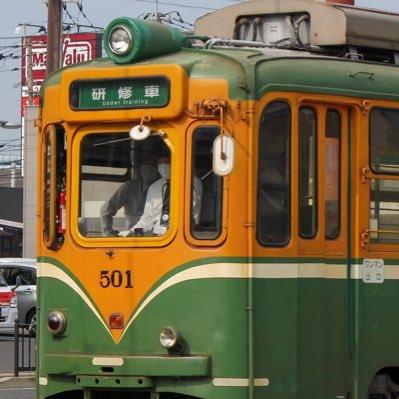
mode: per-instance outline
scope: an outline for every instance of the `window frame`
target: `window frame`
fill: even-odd
[[[319,182],[319,172],[318,163],[319,155],[318,151],[319,147],[319,122],[318,124],[319,115],[316,109],[308,105],[298,107],[298,205],[299,209],[298,216],[298,233],[301,238],[306,239],[311,239],[315,238],[318,232],[319,224],[319,217],[318,213],[319,205],[319,196],[318,192]],[[313,138],[312,148],[309,148],[309,154],[313,153],[313,159],[304,157],[301,156],[304,150],[302,146],[302,139],[306,132],[302,132],[301,127],[302,127],[301,118],[303,110],[309,110],[312,112],[313,118],[312,122],[313,134],[309,136],[309,140]],[[312,189],[312,193],[309,192],[310,199],[312,200],[312,205],[310,205],[311,215],[311,227],[308,232],[304,231],[304,212],[307,214],[303,208],[302,210],[302,199],[305,195],[301,191],[302,186],[301,181],[306,178],[310,184],[303,188]],[[308,167],[304,170],[308,172],[304,177],[302,173],[302,161],[306,162],[308,160]],[[309,181],[312,176],[312,185]]]
[[[81,127],[75,134],[72,144],[72,150],[74,157],[72,165],[71,194],[71,233],[74,241],[86,248],[101,247],[131,248],[133,244],[136,247],[160,247],[168,244],[175,238],[177,231],[178,219],[177,212],[178,206],[172,205],[170,211],[170,226],[166,234],[159,236],[127,237],[87,237],[82,234],[79,229],[79,211],[81,204],[81,145],[84,138],[90,134],[99,134],[124,133],[129,132],[131,128],[131,124],[123,123],[117,123],[110,125],[103,125],[89,124]],[[177,204],[179,196],[178,193],[179,171],[182,170],[181,161],[176,155],[179,150],[179,144],[177,140],[170,140],[178,136],[176,130],[173,126],[159,123],[154,126],[154,131],[161,132],[165,143],[169,147],[171,158],[171,204]]]
[[[256,238],[258,243],[263,247],[273,247],[278,248],[287,247],[291,241],[293,236],[292,215],[292,195],[293,191],[292,186],[293,179],[292,170],[292,148],[293,144],[292,139],[292,134],[294,115],[292,106],[287,99],[280,99],[278,98],[266,103],[262,108],[258,125],[253,127],[258,129],[258,141],[257,172],[256,197]],[[287,204],[284,209],[288,212],[285,218],[287,234],[285,239],[279,242],[273,242],[263,241],[260,236],[261,232],[260,227],[260,214],[261,210],[260,203],[260,184],[261,178],[260,174],[261,164],[260,158],[261,160],[260,144],[262,132],[261,127],[263,118],[268,107],[279,103],[284,104],[287,108],[289,117],[286,140],[288,138],[288,143],[286,151],[287,156],[284,165],[284,178],[288,181],[282,181],[283,187],[283,192],[287,194]]]
[[[399,167],[396,173],[393,171],[383,170],[379,170],[373,167],[372,160],[372,151],[373,147],[372,132],[372,120],[373,112],[379,110],[384,110],[390,112],[397,112],[399,117],[399,108],[387,107],[380,105],[378,105],[371,108],[369,114],[369,127],[368,132],[369,154],[369,165],[370,169],[374,174],[379,175],[399,176]],[[378,133],[380,133],[380,129],[378,129]],[[397,155],[399,156],[399,150]],[[398,139],[399,141],[399,136]],[[376,140],[379,141],[381,140]]]
[[[372,123],[371,119],[374,110],[385,110],[394,112],[397,112],[399,118],[399,108],[395,108],[388,104],[385,105],[378,103],[371,107],[368,117],[368,148],[367,167],[362,168],[362,182],[367,184],[367,193],[368,221],[366,229],[361,233],[361,244],[363,248],[367,248],[370,252],[388,250],[391,252],[398,251],[397,247],[399,242],[399,223],[397,224],[398,228],[397,230],[391,230],[379,229],[375,222],[372,222],[372,210],[376,211],[375,204],[373,209],[372,205],[373,198],[372,193],[372,183],[374,179],[375,186],[381,182],[396,181],[399,183],[399,169],[397,173],[387,170],[379,170],[373,167],[372,160]],[[388,242],[384,242],[384,236],[390,233],[393,237],[397,237],[396,241]],[[373,241],[373,238],[377,238],[379,241]],[[377,236],[382,235],[382,238]]]
[[[342,154],[343,150],[343,116],[341,110],[331,107],[326,107],[325,118],[325,126],[324,139],[325,141],[323,150],[324,152],[324,159],[325,163],[328,161],[327,144],[328,139],[338,138],[338,143],[337,148],[338,170],[336,174],[337,178],[336,186],[337,190],[337,200],[338,204],[337,211],[337,233],[328,235],[327,228],[328,215],[327,214],[328,210],[327,201],[327,176],[328,166],[325,167],[324,182],[324,202],[323,206],[324,210],[324,236],[326,240],[331,241],[338,239],[342,233],[342,229],[343,227],[341,218],[343,198],[342,199],[343,169],[343,158]],[[332,137],[328,136],[328,127],[327,129],[328,115],[332,113],[337,114],[339,119],[339,131],[334,133],[338,133],[339,137]]]
[[[44,151],[43,157],[44,161],[44,168],[43,175],[44,179],[43,202],[43,235],[44,243],[47,248],[52,249],[56,246],[56,223],[57,203],[56,199],[57,193],[56,181],[57,177],[57,161],[56,157],[57,151],[57,131],[55,125],[49,125],[46,129],[43,139],[44,143],[43,147]]]
[[[210,239],[204,238],[197,238],[192,233],[192,205],[193,167],[193,149],[195,132],[199,129],[203,128],[220,129],[220,125],[213,121],[205,121],[195,121],[187,128],[186,159],[186,180],[190,183],[185,185],[184,197],[189,199],[189,201],[185,201],[185,214],[184,233],[186,241],[193,245],[200,247],[214,247],[219,246],[226,241],[228,232],[226,220],[227,219],[228,197],[226,189],[230,176],[219,177],[222,179],[222,191],[220,221],[220,233],[215,237]]]
[[[277,92],[267,93],[257,104],[254,129],[258,128],[262,113],[267,105],[276,101],[285,101],[291,108],[292,121],[291,134],[291,188],[292,192],[291,211],[292,218],[291,229],[291,239],[286,246],[264,246],[256,238],[256,230],[254,233],[256,253],[266,256],[314,256],[329,253],[341,258],[347,251],[346,247],[348,236],[348,219],[351,215],[348,202],[350,200],[347,189],[350,183],[351,151],[349,147],[351,138],[358,129],[358,114],[357,102],[341,97],[312,94]],[[305,239],[300,236],[298,230],[298,205],[297,201],[298,189],[298,173],[297,169],[298,161],[298,114],[301,106],[310,106],[316,109],[318,116],[320,145],[324,148],[325,144],[324,135],[325,115],[328,109],[336,111],[341,115],[340,174],[339,191],[340,211],[339,217],[340,225],[340,234],[334,239],[325,238],[325,216],[324,211],[325,189],[324,185],[325,177],[323,172],[319,179],[319,208],[318,212],[319,222],[319,232],[313,239]],[[318,161],[319,174],[325,169],[324,149]],[[256,229],[257,218],[256,213],[258,212],[256,198],[254,198],[254,224]],[[258,178],[254,169],[254,186],[256,186]],[[258,149],[255,141],[254,148],[256,158]]]

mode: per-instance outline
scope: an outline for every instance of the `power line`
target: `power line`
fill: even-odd
[[[158,4],[185,8],[198,9],[214,11],[217,9],[213,8],[212,8],[200,6],[194,6],[183,4],[174,3],[164,2],[160,1],[162,2],[158,2]],[[138,2],[154,4],[157,2],[153,0],[134,0],[132,1]]]
[[[88,18],[84,12],[83,9],[83,0],[82,0],[80,4],[78,2],[77,5],[80,12],[87,21],[89,22],[90,26],[94,27],[92,23]]]

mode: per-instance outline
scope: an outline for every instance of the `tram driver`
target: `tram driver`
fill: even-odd
[[[119,232],[113,228],[113,218],[123,206],[126,219],[126,228],[131,229],[137,222],[143,214],[147,192],[151,184],[160,178],[157,169],[156,164],[151,163],[151,159],[147,157],[146,161],[141,165],[140,172],[141,178],[131,178],[119,187],[111,197],[101,206],[100,211],[102,234],[107,237],[117,236]]]
[[[170,198],[170,189],[171,167],[170,153],[163,153],[159,156],[158,163],[158,172],[161,177],[150,186],[148,190],[143,214],[139,221],[130,229],[119,233],[120,236],[125,237],[134,235],[139,236],[151,234],[155,236],[160,236],[165,234],[169,226]],[[202,192],[202,185],[199,179],[195,177],[193,191],[193,217],[198,223],[200,215]]]

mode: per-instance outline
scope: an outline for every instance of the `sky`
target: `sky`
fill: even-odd
[[[14,29],[20,24],[47,25],[47,7],[44,0],[10,0],[0,15],[0,120],[20,123],[21,119],[20,103],[21,89],[21,49],[22,39],[21,34],[16,34]],[[236,3],[240,0],[158,0],[157,5],[155,0],[79,0],[82,6],[82,13],[79,9],[76,0],[65,0],[66,8],[63,12],[63,20],[68,23],[73,22],[78,24],[105,28],[110,21],[117,17],[122,16],[138,17],[148,13],[154,13],[157,7],[159,13],[177,15],[173,12],[178,12],[184,22],[193,24],[197,18],[216,9]],[[2,158],[12,156],[20,156],[20,129],[12,130],[0,128],[0,163]],[[399,0],[355,0],[356,5],[363,7],[376,8],[395,12],[399,12]],[[37,27],[27,27],[27,34],[33,35],[39,32]]]

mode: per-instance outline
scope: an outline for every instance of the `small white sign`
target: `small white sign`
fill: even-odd
[[[363,283],[384,283],[384,259],[363,259]]]

